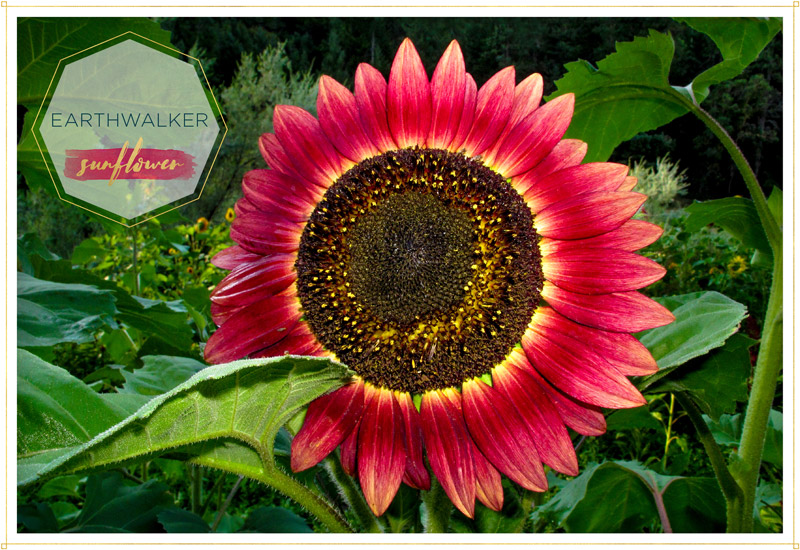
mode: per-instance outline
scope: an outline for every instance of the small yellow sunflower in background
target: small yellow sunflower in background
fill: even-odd
[[[193,275],[194,271],[193,267],[189,266],[188,268],[187,266],[186,272],[191,275],[192,273]]]
[[[747,270],[747,262],[745,258],[737,254],[727,265],[727,270],[731,277],[735,277]]]
[[[236,217],[235,212],[233,208],[228,208],[225,215],[225,218],[227,222],[232,223]]]
[[[203,232],[207,230],[209,226],[209,221],[204,217],[199,217],[196,223],[196,227],[198,231]]]

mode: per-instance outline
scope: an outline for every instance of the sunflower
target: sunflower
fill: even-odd
[[[206,359],[213,363],[288,353],[336,357],[358,374],[352,382],[313,401],[292,444],[291,467],[295,472],[311,468],[340,445],[343,468],[357,479],[374,514],[384,513],[402,483],[427,491],[432,483],[424,458],[454,505],[468,517],[474,514],[475,498],[496,511],[503,506],[502,474],[533,492],[547,490],[544,466],[575,476],[579,467],[567,427],[583,435],[600,435],[606,430],[601,408],[637,407],[646,401],[625,376],[651,374],[657,368],[651,354],[629,333],[671,323],[671,312],[636,291],[664,276],[661,266],[632,252],[657,240],[661,228],[632,218],[644,201],[625,165],[581,162],[588,147],[580,141],[562,138],[572,117],[574,96],[566,94],[541,105],[542,77],[535,73],[516,85],[514,67],[504,68],[478,89],[454,40],[445,51],[429,80],[413,43],[407,38],[398,49],[388,80],[368,64],[358,65],[354,94],[328,76],[321,77],[317,103],[318,119],[298,107],[279,105],[274,110],[274,134],[263,134],[258,145],[269,168],[246,173],[230,236],[239,244],[216,255],[215,265],[232,271],[212,293],[212,314],[219,327],[205,346]]]
[[[230,223],[234,221],[235,217],[235,213],[234,209],[230,208],[228,208],[225,215],[225,220]]]
[[[204,217],[199,217],[196,222],[195,227],[198,232],[204,232],[208,230],[209,224],[209,220]]]

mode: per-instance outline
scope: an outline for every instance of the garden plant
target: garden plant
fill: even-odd
[[[18,529],[22,532],[222,532],[527,533],[554,532],[782,532],[782,191],[777,185],[766,191],[741,149],[709,107],[713,89],[740,78],[782,30],[780,18],[683,18],[669,23],[713,42],[716,59],[681,85],[670,81],[676,50],[672,34],[644,27],[598,61],[563,59],[562,75],[553,81],[502,64],[481,80],[471,74],[469,37],[443,41],[434,59],[419,55],[432,41],[413,34],[422,22],[409,23],[383,73],[365,61],[339,80],[292,66],[291,42],[279,41],[254,54],[244,53],[229,81],[214,84],[230,129],[207,193],[197,202],[130,228],[73,209],[84,238],[70,247],[56,241],[31,212],[52,209],[51,185],[30,129],[61,49],[80,49],[129,27],[164,44],[177,38],[180,20],[116,20],[87,27],[82,20],[20,20],[20,50],[20,225],[18,233],[17,470]],[[750,194],[690,202],[693,181],[676,155],[613,157],[671,123],[695,117],[721,145]],[[191,50],[212,75],[221,66],[201,44]]]

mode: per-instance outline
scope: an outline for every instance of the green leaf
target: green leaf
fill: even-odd
[[[53,511],[47,503],[38,503],[18,506],[17,513],[17,521],[23,525],[29,532],[38,533],[49,533],[58,532],[59,528],[58,523]]]
[[[239,532],[248,533],[310,533],[314,531],[307,525],[306,521],[290,510],[280,507],[271,506],[258,508],[250,512],[242,528]]]
[[[383,517],[385,517],[389,527],[389,531],[393,533],[414,532],[414,528],[419,522],[420,493],[402,483],[397,493],[390,506]]]
[[[707,225],[716,224],[742,243],[746,247],[758,250],[762,253],[771,256],[771,249],[753,202],[751,199],[740,197],[728,197],[726,198],[694,203],[685,208],[689,215],[686,221],[686,231],[697,232]]]
[[[26,46],[18,48],[17,67],[17,102],[31,109],[38,110],[60,60],[131,30],[132,31],[163,44],[169,44],[170,33],[161,29],[158,23],[146,18],[107,18],[53,18],[20,18],[17,24],[18,44]]]
[[[774,185],[767,201],[768,206],[770,211],[774,217],[779,227],[783,227],[783,194],[781,189]]]
[[[100,396],[66,371],[50,364],[24,350],[18,350],[17,385],[18,404],[17,409],[18,479],[22,485],[33,480],[37,471],[50,462],[65,456],[124,418],[120,411],[105,402]]]
[[[657,519],[658,515],[652,493],[646,483],[622,463],[607,462],[597,466],[587,468],[582,474],[563,487],[555,497],[534,511],[534,519],[543,518],[554,519],[569,532],[641,532],[642,528]]]
[[[670,87],[668,77],[674,53],[674,43],[669,35],[651,30],[648,37],[637,37],[631,42],[616,43],[616,51],[597,63],[597,69],[585,60],[567,63],[565,76],[555,82],[557,89],[548,99],[567,93],[575,93],[575,108],[573,117],[566,137],[580,139],[588,143],[589,147],[585,162],[606,161],[618,145],[640,133],[657,128],[688,112],[679,93]]]
[[[187,380],[193,375],[208,366],[198,361],[184,357],[162,356],[146,356],[141,358],[145,366],[132,372],[124,372],[126,382],[118,392],[123,393],[132,393],[150,396],[159,395],[168,391]]]
[[[673,479],[667,486],[663,493],[664,506],[674,533],[681,533],[725,532],[726,523],[725,499],[715,478],[690,478],[682,477]]]
[[[747,66],[755,60],[763,49],[782,28],[782,18],[734,18],[726,17],[705,18],[679,17],[674,19],[685,23],[694,29],[707,35],[714,41],[723,57],[723,61],[706,70],[695,78],[690,87],[698,104],[708,96],[710,86],[735,77],[742,73]]]
[[[158,513],[157,518],[159,522],[167,533],[206,533],[210,532],[210,527],[201,517],[189,511],[177,508],[169,508]]]
[[[616,461],[588,467],[581,475],[569,482],[549,501],[534,511],[533,519],[551,521],[571,532],[638,532],[661,521],[655,499],[658,492],[661,496],[673,532],[699,532],[724,530],[725,520],[725,502],[715,480],[706,478],[692,478],[660,475],[636,462]]]
[[[688,112],[695,100],[699,104],[707,95],[709,86],[738,75],[758,54],[780,28],[780,19],[765,20],[725,18],[685,20],[697,29],[710,35],[723,53],[723,62],[702,73],[689,87],[671,87],[668,78],[674,54],[674,43],[669,35],[650,30],[648,37],[637,37],[632,42],[616,43],[616,51],[597,63],[597,67],[583,60],[565,64],[566,74],[556,83],[557,91],[547,99],[573,92],[576,98],[574,115],[566,137],[580,139],[590,144],[585,162],[606,161],[618,145],[640,133],[655,129]]]
[[[747,401],[747,381],[751,373],[751,366],[749,348],[757,342],[742,334],[735,334],[720,348],[663,378],[660,383],[649,388],[650,392],[669,391],[688,391],[697,405],[714,419],[718,419],[724,412],[735,412],[737,402]]]
[[[724,414],[715,421],[710,416],[704,415],[705,420],[716,442],[721,446],[738,447],[742,433],[743,415],[739,414],[734,415]],[[783,450],[783,433],[782,412],[771,409],[768,421],[762,460],[782,468]]]
[[[528,515],[529,510],[523,510],[521,500],[517,488],[507,480],[503,480],[504,501],[502,510],[497,512],[479,503],[475,507],[475,518],[471,520],[460,514],[456,514],[451,521],[451,528],[457,532],[468,533],[521,533]]]
[[[38,469],[21,478],[23,484],[45,476],[113,467],[126,462],[150,458],[168,453],[176,453],[196,463],[263,480],[273,466],[273,444],[280,427],[312,400],[343,383],[350,374],[346,367],[327,359],[286,356],[273,358],[240,361],[206,368],[172,390],[154,398],[135,413],[80,447],[70,449],[59,454],[51,462],[38,464]]]
[[[640,389],[644,389],[685,363],[723,345],[725,341],[737,331],[740,323],[746,315],[745,306],[717,292],[698,292],[688,294],[657,299],[657,301],[672,311],[676,318],[675,322],[640,334],[640,341],[649,349],[659,366],[659,372],[643,379],[639,385]]]
[[[627,409],[622,409],[615,411],[607,417],[607,429],[610,431],[617,431],[635,429],[652,429],[657,430],[661,428],[661,424],[650,413],[648,406],[644,406]]]
[[[78,497],[77,487],[81,477],[74,475],[68,475],[55,478],[48,481],[37,491],[36,496],[41,499],[45,499],[60,496]]]
[[[86,487],[87,495],[84,505],[77,519],[77,524],[73,531],[82,532],[161,532],[157,517],[163,509],[174,506],[173,499],[168,493],[168,486],[153,479],[141,485],[130,486],[124,485],[121,473],[114,471],[93,475],[88,478]]]
[[[96,330],[107,324],[114,325],[112,316],[116,311],[114,297],[111,292],[83,284],[63,284],[40,280],[24,273],[17,273],[18,316],[17,345],[24,348],[49,347],[62,342],[72,342],[81,343],[91,341]]]

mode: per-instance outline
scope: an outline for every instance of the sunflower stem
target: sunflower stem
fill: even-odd
[[[727,503],[729,503],[742,496],[742,491],[729,471],[723,455],[708,426],[702,417],[700,410],[686,393],[678,392],[673,394],[694,425],[697,435],[709,458],[716,477]]]
[[[751,167],[738,146],[722,125],[698,104],[685,100],[685,103],[695,115],[703,121],[713,134],[719,139],[730,155],[741,175],[748,189],[771,248],[776,259],[782,252],[782,232],[775,218],[772,214],[768,206],[766,197]]]
[[[452,506],[449,499],[441,486],[435,478],[431,478],[431,490],[422,492],[422,497],[424,510],[421,516],[424,533],[446,533],[452,512]]]
[[[783,327],[782,304],[782,256],[779,252],[776,256],[772,285],[759,352],[754,372],[752,388],[745,415],[742,435],[737,455],[738,459],[732,474],[744,492],[741,505],[738,509],[741,518],[740,531],[751,532],[753,527],[753,509],[768,421],[782,365],[782,331]]]
[[[753,525],[753,511],[767,424],[782,364],[782,280],[783,276],[782,245],[782,231],[770,210],[764,193],[752,169],[736,143],[722,126],[707,112],[697,104],[684,98],[684,102],[693,113],[700,118],[721,142],[731,156],[747,186],[773,253],[773,277],[751,392],[746,411],[741,441],[731,472],[742,492],[741,498],[736,498],[728,504],[728,532],[751,532]]]
[[[381,533],[386,531],[380,521],[374,515],[368,505],[360,490],[356,485],[353,479],[344,471],[337,455],[331,454],[325,459],[323,463],[331,478],[337,486],[342,496],[350,508],[358,519],[359,523],[365,532],[374,533]]]
[[[279,468],[273,468],[263,475],[254,478],[276,489],[299,504],[318,519],[330,532],[339,533],[349,533],[354,532],[352,528],[337,510],[305,486],[290,476],[284,473]]]

